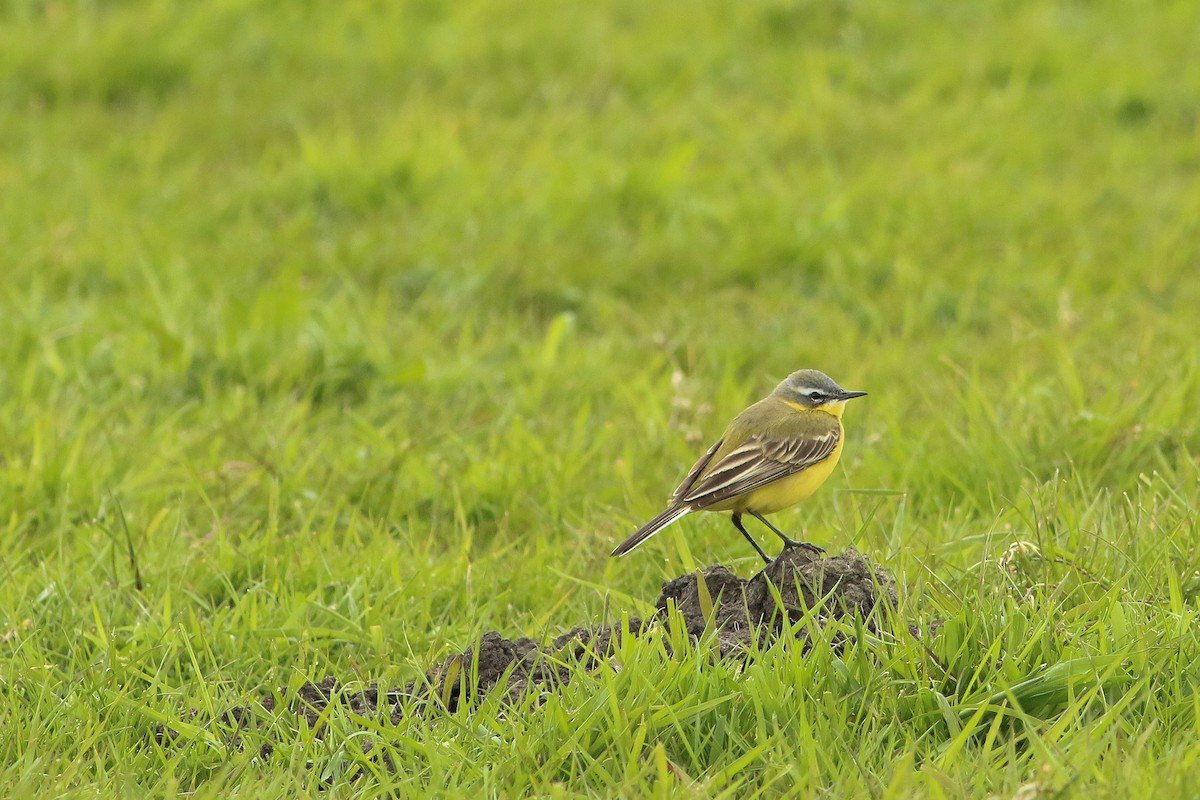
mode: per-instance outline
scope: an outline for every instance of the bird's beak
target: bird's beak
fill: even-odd
[[[846,400],[864,396],[865,396],[869,393],[862,391],[849,391],[843,390],[840,394],[839,399]]]

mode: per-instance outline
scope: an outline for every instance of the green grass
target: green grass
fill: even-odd
[[[1192,797],[1200,779],[1200,355],[1195,318],[1200,302],[1200,16],[1193,2],[799,2],[652,4],[459,3],[13,2],[0,11],[0,735],[3,796],[300,796],[398,795],[976,797]],[[506,710],[495,701],[398,725],[334,717],[322,738],[289,713],[272,720],[273,759],[227,746],[212,722],[224,709],[322,675],[398,686],[490,629],[539,637],[645,610],[663,579],[714,561],[750,575],[754,556],[723,518],[689,518],[619,563],[606,552],[651,514],[727,419],[794,368],[814,366],[871,395],[850,408],[843,466],[817,498],[776,520],[835,551],[853,544],[897,576],[902,601],[894,629],[837,650],[772,647],[745,667],[714,661],[706,643],[673,661],[653,641],[626,643],[614,662],[539,704]],[[373,726],[401,770],[389,774],[360,756],[362,731]],[[178,749],[153,744],[161,720],[185,733]],[[903,626],[945,620],[941,635],[917,642]],[[1005,561],[1018,541],[1039,549]]]

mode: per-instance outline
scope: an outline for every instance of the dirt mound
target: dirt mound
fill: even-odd
[[[803,547],[786,549],[777,559],[746,582],[722,566],[713,566],[703,571],[706,593],[712,602],[705,601],[695,574],[683,575],[665,584],[657,603],[660,618],[666,613],[669,604],[673,604],[685,620],[689,634],[699,636],[709,623],[707,609],[711,608],[721,653],[729,654],[749,644],[755,636],[773,638],[782,630],[785,620],[796,621],[812,611],[819,622],[858,613],[873,627],[877,608],[883,611],[896,606],[897,596],[894,581],[887,573],[871,564],[855,550],[851,549],[833,557],[825,557]],[[807,632],[802,628],[798,635],[807,638]]]
[[[551,691],[568,681],[574,664],[593,669],[610,656],[623,635],[652,636],[673,611],[678,612],[690,636],[699,637],[709,626],[716,631],[718,649],[723,656],[735,655],[757,638],[760,646],[778,637],[786,620],[795,621],[810,613],[817,624],[858,613],[872,629],[879,615],[895,607],[898,598],[892,578],[852,549],[828,558],[803,547],[786,549],[780,557],[747,581],[722,566],[712,566],[697,574],[685,574],[664,584],[656,605],[658,612],[651,620],[629,619],[628,624],[591,628],[575,628],[546,643],[527,638],[507,639],[494,630],[483,634],[474,646],[441,662],[420,679],[400,688],[382,692],[375,684],[360,691],[344,691],[334,677],[304,684],[292,697],[279,693],[292,708],[316,727],[329,709],[373,717],[385,707],[393,722],[432,705],[454,712],[467,696],[478,700],[499,689],[507,702],[519,700],[532,690]],[[240,746],[238,732],[251,725],[254,714],[276,710],[275,696],[268,696],[254,707],[234,708],[219,720],[231,745]],[[155,737],[161,745],[176,741],[179,734],[160,724]],[[807,626],[796,633],[807,645]],[[273,748],[263,745],[264,757]]]

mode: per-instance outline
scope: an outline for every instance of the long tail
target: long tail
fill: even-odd
[[[692,510],[685,506],[672,506],[645,524],[612,551],[611,556],[616,557],[626,554],[669,525]]]

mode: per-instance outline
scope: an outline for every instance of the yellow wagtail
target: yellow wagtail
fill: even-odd
[[[612,551],[612,556],[624,555],[679,518],[693,511],[732,511],[732,523],[768,564],[770,559],[741,523],[742,514],[752,515],[780,537],[786,546],[813,546],[792,540],[764,517],[808,498],[826,481],[839,460],[844,441],[841,418],[847,400],[862,396],[867,392],[845,390],[820,371],[807,369],[792,373],[765,398],[748,407],[731,422],[721,437],[696,463],[672,495],[667,509],[636,531]]]

